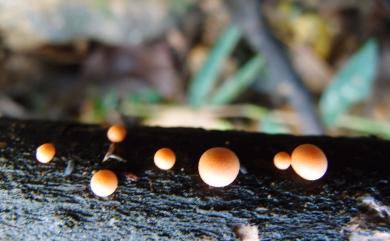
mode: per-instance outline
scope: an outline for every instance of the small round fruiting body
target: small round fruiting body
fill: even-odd
[[[298,175],[307,180],[316,180],[322,177],[326,172],[328,166],[328,162],[326,157],[323,151],[318,147],[314,145],[310,144],[304,144],[300,145],[293,150],[291,157],[291,165],[293,169]]]
[[[118,186],[118,179],[115,173],[110,170],[100,170],[93,174],[93,175],[90,182],[90,187],[94,194],[100,197],[106,197],[114,193]]]
[[[236,178],[239,172],[240,168],[240,163],[238,158],[234,152],[227,148],[221,147],[215,147],[209,149],[203,153],[199,161],[198,168],[199,173],[202,180],[207,184],[214,187],[223,187],[228,185],[232,183]]]
[[[174,165],[176,161],[176,156],[174,152],[169,148],[161,148],[155,153],[154,158],[154,162],[157,167],[163,170],[167,170],[171,169]]]
[[[39,146],[36,151],[36,158],[39,162],[44,163],[48,163],[54,158],[56,151],[55,146],[51,143],[46,143]]]
[[[281,170],[285,170],[288,169],[291,163],[291,159],[290,155],[286,152],[282,152],[284,151],[280,152],[275,155],[273,160],[275,167]]]
[[[107,134],[107,138],[112,142],[117,143],[121,142],[126,138],[127,132],[126,128],[124,126],[120,125],[113,125],[108,129]]]

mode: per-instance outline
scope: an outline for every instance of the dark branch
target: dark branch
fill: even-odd
[[[244,1],[236,0],[229,0],[228,2],[234,19],[237,24],[241,26],[247,39],[254,49],[264,56],[268,63],[267,69],[272,79],[278,83],[283,85],[284,93],[294,107],[295,107],[301,118],[302,123],[302,132],[306,134],[323,134],[323,128],[314,105],[311,97],[297,73],[292,66],[288,56],[282,45],[272,34],[269,30],[267,25],[261,13],[262,9],[259,0],[248,0]]]

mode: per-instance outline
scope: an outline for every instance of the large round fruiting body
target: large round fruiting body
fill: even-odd
[[[43,163],[47,163],[51,161],[54,157],[56,152],[55,146],[51,143],[45,143],[38,147],[36,151],[36,158],[39,162]]]
[[[236,178],[239,172],[240,167],[240,163],[238,158],[234,152],[227,148],[221,147],[215,147],[210,149],[203,153],[200,159],[198,166],[199,173],[202,180],[207,184],[214,187],[223,187],[228,185],[232,183]]]
[[[121,125],[113,125],[108,129],[107,133],[107,137],[110,141],[115,143],[122,142],[125,138],[127,134],[127,131],[125,127]]]
[[[328,165],[327,159],[323,151],[318,147],[314,145],[310,144],[304,144],[295,148],[292,153],[291,158],[291,165],[294,171],[303,178],[307,180],[316,180],[322,177],[326,173]]]
[[[281,170],[285,170],[289,167],[291,163],[291,159],[290,155],[286,152],[278,152],[274,157],[274,164],[276,167],[277,168]]]
[[[90,183],[91,190],[93,191],[95,195],[102,197],[106,197],[114,193],[118,186],[118,179],[115,173],[110,170],[98,170],[92,177]]]
[[[161,148],[155,153],[154,158],[154,162],[157,167],[163,170],[167,170],[171,169],[174,165],[176,161],[176,156],[174,152],[171,149],[167,148]]]

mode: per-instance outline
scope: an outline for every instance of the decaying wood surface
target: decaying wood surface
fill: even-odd
[[[341,240],[368,237],[386,237],[390,231],[390,212],[386,205],[390,205],[390,142],[374,138],[357,138],[303,137],[284,135],[267,135],[259,133],[207,131],[201,129],[129,127],[128,137],[124,143],[117,145],[115,154],[124,158],[127,162],[113,160],[101,162],[109,147],[105,134],[106,129],[100,126],[63,122],[23,121],[0,119],[0,239],[7,240],[235,240],[237,227],[251,225],[258,229],[259,236],[264,240],[293,240],[297,239],[318,240]],[[272,161],[273,155],[280,150],[292,151],[294,147],[304,143],[312,143],[321,147],[328,157],[329,169],[322,179],[312,182],[303,180],[291,170],[279,171],[274,168]],[[234,150],[240,159],[243,170],[233,184],[225,188],[211,188],[202,182],[197,172],[198,159],[204,150],[215,146],[225,146]],[[121,181],[117,191],[110,198],[98,198],[89,190],[89,183],[93,170],[108,168],[116,171]],[[156,169],[152,160],[154,152],[160,147],[170,147],[176,151],[178,160],[173,170],[166,172]],[[50,164],[41,164],[35,160],[35,148],[47,141],[54,142],[57,148],[57,156]]]

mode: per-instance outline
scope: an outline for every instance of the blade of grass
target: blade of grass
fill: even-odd
[[[229,103],[235,99],[244,91],[255,81],[257,75],[264,65],[265,61],[263,57],[258,55],[251,59],[242,67],[240,69],[236,74],[226,80],[223,85],[219,88],[213,96],[210,101],[211,104],[225,104]]]
[[[272,134],[286,134],[291,133],[291,132],[285,123],[277,118],[272,112],[271,112],[267,115],[260,121],[259,126],[259,130],[265,133]]]
[[[240,38],[241,34],[239,30],[236,26],[230,26],[225,31],[219,38],[216,43],[208,57],[200,70],[194,77],[190,82],[189,95],[189,104],[196,107],[200,106],[205,103],[206,97],[214,86],[217,81],[217,78],[222,68],[225,61],[231,52],[238,42]]]
[[[345,115],[340,118],[338,122],[335,123],[335,127],[339,128],[343,128],[367,134],[380,136],[386,139],[390,139],[390,127],[389,123],[372,120],[362,117],[349,115]]]

